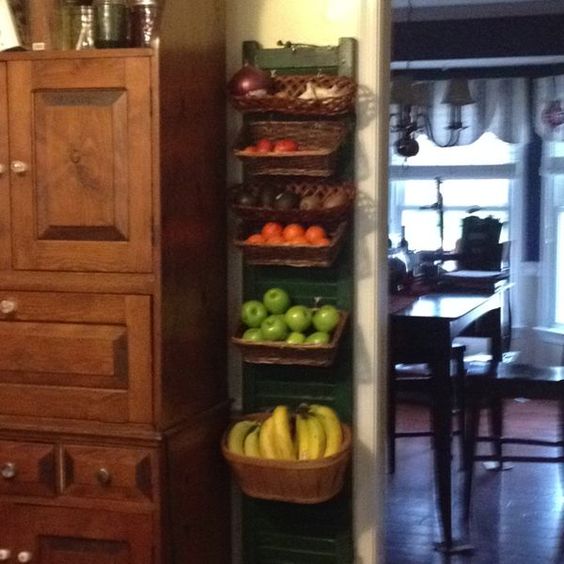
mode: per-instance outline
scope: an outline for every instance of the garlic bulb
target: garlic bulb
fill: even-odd
[[[312,99],[316,99],[317,97],[315,88],[312,82],[308,81],[306,84],[306,88],[305,91],[297,98],[307,100]]]
[[[336,84],[329,88],[321,87],[315,87],[315,94],[318,99],[323,99],[342,96],[343,93]]]

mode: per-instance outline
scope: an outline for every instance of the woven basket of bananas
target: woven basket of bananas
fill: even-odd
[[[223,455],[228,463],[235,481],[246,495],[256,498],[302,504],[313,504],[327,501],[339,493],[343,486],[345,475],[351,457],[351,428],[342,423],[334,410],[328,406],[303,404],[293,413],[284,405],[276,406],[271,413],[258,413],[248,414],[231,424],[223,435],[221,446]]]

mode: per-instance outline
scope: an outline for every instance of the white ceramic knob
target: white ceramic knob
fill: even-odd
[[[3,478],[7,480],[11,479],[15,477],[17,473],[17,468],[14,462],[8,462],[1,465],[0,470],[0,474]]]
[[[17,555],[18,562],[24,563],[32,561],[33,557],[32,553],[28,551],[22,551]]]
[[[11,557],[11,551],[7,549],[2,549],[4,548],[0,549],[0,561],[6,561],[10,559]]]
[[[16,160],[11,162],[11,169],[14,173],[19,174],[23,174],[29,170],[29,168],[28,164],[22,161]]]
[[[15,312],[17,308],[17,303],[14,299],[9,298],[0,300],[0,313],[6,315]]]

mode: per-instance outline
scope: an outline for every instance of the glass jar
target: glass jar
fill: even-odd
[[[126,0],[94,0],[93,4],[95,16],[95,46],[98,48],[118,48],[127,46],[128,16],[128,12]]]
[[[157,32],[157,23],[159,12],[159,4],[157,0],[130,0],[130,19],[131,45],[134,47],[150,47],[152,39],[156,38]]]
[[[80,9],[83,2],[80,0],[60,0],[59,8],[60,12],[57,44],[58,48],[66,50],[75,48],[80,28]]]
[[[93,7],[84,5],[79,7],[80,25],[77,38],[74,47],[76,50],[91,49],[95,48],[94,23],[94,11]]]

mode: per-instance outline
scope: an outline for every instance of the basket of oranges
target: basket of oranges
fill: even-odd
[[[299,267],[326,267],[332,265],[342,247],[345,237],[347,222],[342,222],[336,225],[324,226],[319,224],[283,223],[271,221],[264,223],[247,222],[240,225],[238,237],[235,241],[235,246],[242,251],[245,260],[248,264],[259,265],[281,265]]]

